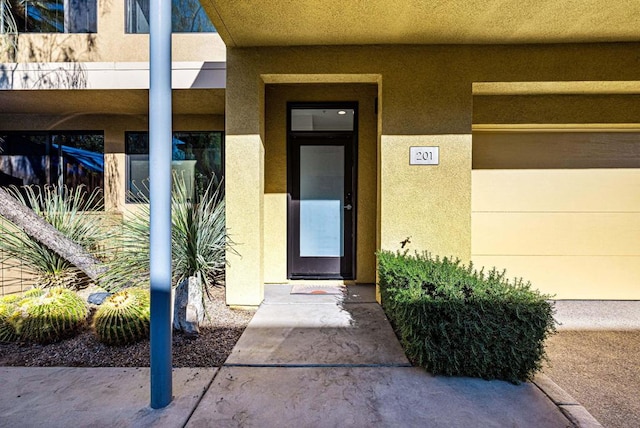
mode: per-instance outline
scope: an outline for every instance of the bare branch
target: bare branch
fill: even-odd
[[[15,199],[4,189],[0,187],[0,215],[21,229],[29,236],[53,251],[86,274],[88,277],[97,282],[98,276],[106,270],[106,267],[97,259],[78,244],[65,236],[33,211]]]

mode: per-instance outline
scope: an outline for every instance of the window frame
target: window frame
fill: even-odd
[[[37,184],[30,184],[38,187],[66,185],[68,171],[64,170],[64,165],[58,161],[65,158],[61,156],[63,144],[54,141],[55,136],[102,136],[102,162],[104,166],[105,155],[104,151],[105,145],[105,134],[104,130],[93,130],[60,130],[44,131],[40,130],[30,131],[0,131],[0,135],[17,138],[29,138],[35,136],[43,136],[45,141],[44,154],[38,156],[45,157],[46,169],[44,176],[45,182]],[[103,211],[105,208],[104,204],[105,194],[105,175],[103,166],[101,177],[101,185],[92,187],[84,185],[88,192],[98,189],[102,190],[102,197],[95,210]],[[0,153],[0,156],[27,156],[25,155],[7,153]],[[72,189],[76,186],[67,186],[68,188]],[[74,145],[68,147],[77,148]],[[55,162],[54,158],[59,158]],[[56,144],[58,148],[54,147]]]
[[[172,0],[172,34],[210,34],[217,33],[217,30],[206,13],[199,0]],[[211,30],[203,31],[180,31],[174,30],[174,13],[176,10],[180,11],[185,8],[180,7],[176,7],[176,3],[181,1],[191,1],[196,2],[200,5],[196,14],[201,20],[203,14],[211,28]],[[145,0],[129,0],[125,0],[124,15],[124,26],[125,34],[149,34],[149,31],[132,31],[132,25],[134,21],[129,11],[130,11],[131,6]],[[149,17],[144,15],[144,8],[140,7],[138,11],[142,12],[148,26],[150,24]],[[146,0],[148,2],[151,0]],[[138,10],[136,10],[137,15]]]
[[[128,149],[129,135],[146,135],[148,139],[148,131],[125,131],[124,141],[125,167],[125,204],[138,204],[145,203],[142,198],[136,197],[131,185],[131,161],[149,160],[149,149],[147,144],[147,153],[137,153],[129,154]],[[179,134],[217,134],[220,138],[220,177],[217,177],[220,183],[223,183],[225,172],[225,131],[221,130],[178,130],[172,131],[172,138]],[[177,160],[172,160],[172,162],[179,162],[190,159]],[[200,160],[196,158],[195,160]]]
[[[24,1],[26,17],[22,16],[17,19],[14,17],[15,30],[19,34],[92,34],[97,33],[98,9],[98,0],[82,0],[81,2],[84,7],[73,9],[69,8],[65,9],[65,2],[68,6],[70,2],[63,0],[48,0],[44,3],[32,0]],[[34,4],[39,3],[55,14],[55,20],[47,20]],[[79,24],[84,21],[88,24],[80,31],[76,29],[83,26]],[[29,14],[29,8],[36,12]],[[59,12],[54,11],[59,7]],[[36,28],[42,26],[46,28]]]

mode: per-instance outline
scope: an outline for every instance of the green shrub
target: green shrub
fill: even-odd
[[[8,319],[20,339],[42,343],[54,342],[70,336],[74,333],[85,323],[88,313],[88,308],[82,299],[74,292],[61,286],[44,290],[37,289],[26,293],[24,297],[16,303]]]
[[[507,280],[504,273],[494,269],[487,273],[462,265],[458,259],[432,257],[427,253],[410,256],[405,253],[379,252],[378,257],[379,281],[383,308],[393,325],[410,360],[435,374],[508,380],[515,383],[529,379],[539,370],[545,357],[544,340],[555,331],[552,305],[548,300],[550,296],[542,295],[521,279]]]
[[[100,306],[94,315],[93,327],[99,340],[109,345],[125,345],[149,338],[150,314],[150,298],[148,290],[136,288],[128,288],[120,291],[108,297]]]

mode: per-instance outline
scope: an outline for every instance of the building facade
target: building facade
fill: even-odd
[[[384,0],[348,4],[332,1],[238,3],[224,0],[201,1],[218,34],[174,34],[174,131],[221,131],[225,133],[224,161],[228,228],[238,253],[228,253],[227,304],[256,306],[263,300],[263,284],[326,281],[350,284],[376,282],[376,250],[428,251],[439,256],[454,256],[478,266],[506,268],[508,275],[529,278],[535,287],[560,299],[640,299],[640,30],[631,17],[640,15],[640,6],[622,2],[585,1],[574,8],[565,1],[543,6],[532,0],[511,7],[498,0],[480,2],[394,2],[393,11]],[[105,207],[116,209],[126,202],[127,166],[137,153],[127,153],[127,135],[146,130],[146,36],[126,33],[125,9],[113,4],[98,13],[96,34],[23,35],[14,59],[5,58],[4,68],[19,70],[19,78],[0,78],[0,132],[19,130],[105,130]],[[50,54],[45,61],[28,58],[28,43],[42,44],[69,36],[93,52],[73,61]],[[43,81],[38,68],[83,69],[83,88],[27,88],[24,82]]]
[[[479,266],[506,268],[509,276],[524,276],[538,288],[561,299],[640,299],[640,71],[638,55],[640,32],[630,17],[640,14],[639,5],[591,0],[575,5],[565,1],[542,5],[534,1],[512,3],[490,0],[479,2],[362,2],[315,1],[294,3],[280,1],[249,5],[223,0],[202,1],[227,46],[226,131],[227,226],[238,245],[239,255],[229,255],[227,287],[228,303],[255,305],[263,299],[262,284],[328,278],[367,283],[375,280],[375,249],[425,251],[442,256],[454,256]],[[345,129],[339,120],[328,124],[327,115],[343,112],[356,118]]]

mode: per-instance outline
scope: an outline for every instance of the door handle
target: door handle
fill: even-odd
[[[348,204],[343,207],[343,208],[347,210],[352,210],[352,208],[353,208],[351,204]]]

